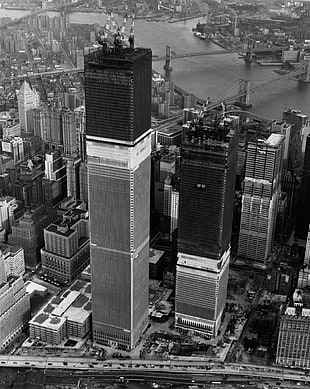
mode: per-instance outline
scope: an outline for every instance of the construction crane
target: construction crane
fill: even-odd
[[[176,10],[173,8],[172,8],[162,5],[162,3],[160,0],[158,3],[158,11],[161,9],[163,9],[173,12]]]

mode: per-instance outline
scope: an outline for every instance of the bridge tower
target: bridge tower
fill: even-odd
[[[305,55],[303,59],[304,63],[304,67],[305,73],[301,75],[301,80],[305,82],[310,82],[310,57],[309,55]]]
[[[252,63],[253,61],[253,49],[255,48],[255,44],[254,39],[250,38],[248,38],[248,41],[246,50],[246,54],[244,58],[244,60],[248,63]]]
[[[172,60],[171,55],[172,55],[171,52],[171,47],[170,45],[166,45],[166,54],[165,59],[166,57],[164,68],[164,70],[168,71],[172,71],[173,69],[172,65],[171,64],[171,58]]]
[[[239,79],[238,96],[238,100],[234,103],[237,105],[243,108],[248,108],[252,106],[252,105],[250,102],[250,81],[241,79],[240,81]]]

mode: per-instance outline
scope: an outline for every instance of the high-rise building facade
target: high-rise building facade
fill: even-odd
[[[78,277],[89,263],[89,236],[88,215],[87,211],[79,209],[72,209],[64,213],[62,218],[56,222],[49,225],[44,231],[45,248],[41,250],[42,269],[52,278],[64,282],[71,282]]]
[[[85,56],[85,90],[89,199],[91,250],[93,333],[93,337],[96,342],[106,344],[117,344],[131,349],[137,342],[142,330],[146,327],[148,319],[148,280],[149,240],[150,189],[151,115],[151,86],[152,58],[151,49],[123,48],[121,42],[116,40],[114,48],[104,48]]]
[[[295,236],[306,241],[310,220],[310,206],[309,202],[310,190],[310,135],[308,135],[306,139],[306,143],[303,164],[302,175],[301,188],[299,191],[299,198],[296,205],[297,211],[296,223]]]
[[[20,334],[27,324],[30,317],[30,298],[26,290],[22,276],[11,275],[10,269],[6,269],[5,261],[5,257],[1,255],[0,258],[0,329],[0,351],[2,351]]]
[[[39,107],[39,95],[37,91],[31,89],[30,85],[25,80],[17,95],[18,104],[19,118],[20,128],[26,132],[33,132],[33,116],[32,109]]]
[[[185,127],[185,137],[181,147],[181,171],[179,209],[178,255],[176,278],[175,321],[176,327],[212,336],[217,335],[226,301],[233,211],[238,144],[238,133],[239,117],[230,117],[220,122],[206,117],[203,125],[197,120],[196,124]]]
[[[272,133],[266,140],[260,139],[254,142],[248,143],[245,173],[244,187],[242,201],[241,219],[238,250],[238,256],[251,261],[256,265],[260,265],[264,266],[273,244],[280,193],[281,176],[283,157],[283,148],[285,136],[280,134]]]
[[[299,290],[295,290],[293,297],[293,305],[286,308],[284,313],[281,318],[280,322],[276,356],[276,363],[280,365],[285,366],[304,368],[310,368],[310,350],[309,346],[310,338],[310,309],[304,307],[302,292]]]

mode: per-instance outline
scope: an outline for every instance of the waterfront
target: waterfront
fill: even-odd
[[[255,64],[248,65],[235,54],[227,54],[221,55],[183,58],[173,60],[173,70],[171,74],[171,79],[182,88],[203,98],[211,97],[211,100],[217,99],[231,90],[237,83],[239,79],[249,79],[255,85],[278,78],[277,74],[273,72],[274,67],[262,66]],[[139,18],[135,23],[135,40],[137,46],[151,47],[154,55],[164,55],[166,44],[170,44],[173,51],[177,53],[220,50],[218,46],[207,40],[201,40],[193,36],[192,29],[196,24],[198,19],[175,23],[161,22],[148,22]],[[271,119],[281,119],[283,109],[291,108],[298,108],[310,116],[310,85],[293,80],[285,79],[269,87],[267,86],[255,92],[251,97],[253,105],[252,111]],[[68,16],[71,23],[98,24],[104,25],[107,18],[104,14],[74,12]],[[25,15],[28,11],[21,11],[0,9],[0,17],[10,16],[12,19]],[[154,62],[153,68],[164,75],[163,62]],[[50,16],[58,15],[58,13],[50,12]]]

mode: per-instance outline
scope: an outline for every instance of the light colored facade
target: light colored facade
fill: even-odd
[[[24,282],[21,276],[17,277],[7,277],[5,269],[5,262],[3,257],[0,257],[0,351],[5,349],[22,331],[27,324],[30,316],[30,299],[25,287]]]
[[[180,194],[178,190],[174,189],[171,192],[171,208],[170,215],[171,219],[170,230],[172,234],[175,231],[178,226],[179,210],[179,196]]]
[[[141,332],[147,324],[148,316],[148,300],[149,220],[150,162],[151,142],[150,135],[148,135],[133,147],[113,145],[113,143],[102,143],[98,146],[97,142],[88,141],[88,158],[89,192],[91,225],[92,281],[96,280],[95,295],[93,301],[97,331],[96,337],[104,343],[113,342],[126,345],[132,348],[136,343]],[[109,204],[110,214],[104,217],[102,208]],[[100,268],[105,269],[110,269],[110,275],[104,271],[95,271]],[[110,300],[105,300],[108,295]],[[100,335],[102,333],[111,335]]]
[[[90,283],[85,281],[77,280],[68,291],[64,292],[61,296],[52,299],[29,321],[29,329],[30,337],[39,339],[44,342],[55,345],[59,345],[63,340],[69,337],[76,337],[83,338],[89,333],[91,324],[91,298]]]
[[[267,140],[263,140],[259,139],[255,142],[250,142],[248,146],[243,194],[242,199],[241,221],[240,230],[238,252],[238,256],[251,261],[252,263],[264,266],[271,249],[274,237],[280,192],[280,185],[283,157],[283,153],[284,135],[276,134],[271,134]]]
[[[25,267],[24,250],[20,247],[18,247],[6,244],[0,244],[0,256],[4,260],[5,266],[6,275],[7,277],[14,276],[19,277],[17,276],[22,276],[25,272]]]
[[[25,157],[24,154],[24,143],[22,138],[17,136],[13,136],[15,137],[9,137],[4,139],[1,143],[2,150],[6,153],[8,153],[16,164],[19,163],[24,162]]]
[[[5,229],[8,234],[11,230],[12,225],[14,221],[14,210],[18,207],[17,204],[16,200],[14,197],[6,196],[0,198],[0,226]]]
[[[303,308],[301,304],[301,306],[288,307],[281,318],[279,332],[276,357],[276,363],[286,367],[310,368],[310,309]]]
[[[226,300],[226,290],[228,281],[230,248],[225,254],[222,259],[221,268],[218,267],[218,263],[214,260],[197,256],[179,253],[178,258],[176,277],[176,291],[178,302],[178,306],[195,306],[195,310],[192,310],[193,314],[187,314],[185,309],[179,309],[175,314],[175,325],[183,329],[191,330],[198,333],[215,337],[220,326],[222,315]],[[209,318],[201,315],[202,310],[212,313]]]
[[[122,47],[122,42],[116,38],[114,49],[105,47],[85,56],[85,95],[89,201],[91,250],[93,333],[95,343],[121,346],[131,350],[135,346],[143,330],[148,326],[149,235],[151,151],[151,99],[152,55],[150,49],[134,48],[133,41],[128,48]]]
[[[18,104],[19,118],[20,128],[26,132],[31,132],[33,129],[33,121],[31,117],[32,115],[32,109],[39,107],[39,95],[37,91],[32,90],[29,84],[25,80],[19,90],[17,96]]]

